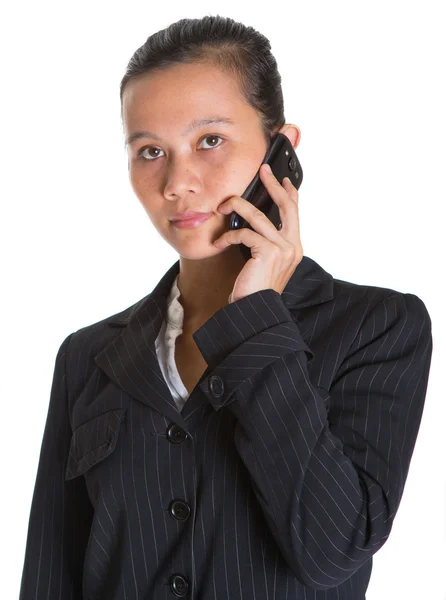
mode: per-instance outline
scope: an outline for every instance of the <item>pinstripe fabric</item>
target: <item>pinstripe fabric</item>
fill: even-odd
[[[424,303],[413,294],[336,280],[311,259],[305,256],[281,295],[271,289],[254,293],[217,311],[193,336],[209,367],[179,412],[161,372],[153,346],[166,313],[166,299],[179,269],[179,261],[172,266],[149,295],[121,313],[67,335],[57,354],[52,388],[31,509],[20,596],[20,600],[97,600],[193,598],[197,600],[237,599],[363,600],[371,572],[373,554],[385,544],[401,499],[423,411],[432,351],[431,322]]]

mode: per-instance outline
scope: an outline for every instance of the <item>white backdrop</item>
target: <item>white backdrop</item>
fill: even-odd
[[[440,361],[445,359],[443,298],[444,280],[444,233],[446,121],[444,3],[429,1],[298,1],[243,6],[239,1],[140,2],[82,1],[70,3],[42,1],[10,4],[1,17],[1,180],[2,333],[0,389],[3,419],[0,438],[2,545],[0,598],[18,598],[29,514],[57,350],[67,334],[116,313],[148,294],[178,256],[156,232],[130,186],[120,118],[119,84],[131,55],[152,33],[181,18],[220,14],[253,26],[269,38],[282,75],[286,121],[300,126],[302,137],[297,152],[305,177],[299,193],[300,227],[304,253],[338,279],[416,294],[424,301],[433,322],[434,350],[423,418],[401,504],[388,541],[376,554],[366,600],[445,600],[445,502],[444,395],[440,380]],[[22,419],[20,432],[7,425]]]

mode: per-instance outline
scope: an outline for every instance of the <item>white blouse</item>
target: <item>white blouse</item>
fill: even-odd
[[[176,338],[183,333],[182,325],[183,325],[184,312],[183,308],[179,301],[180,291],[177,282],[179,273],[173,283],[167,299],[167,303],[166,318],[163,323],[155,343],[156,352],[162,373],[180,412],[189,396],[189,393],[183,383],[176,366],[175,357],[175,348]],[[228,303],[231,302],[232,293],[228,298]]]
[[[180,412],[189,396],[189,394],[182,381],[178,372],[175,361],[175,348],[176,338],[182,334],[182,329],[184,314],[183,308],[179,301],[180,291],[177,284],[179,273],[173,283],[167,299],[167,307],[166,318],[163,323],[155,343],[156,352],[162,373]]]

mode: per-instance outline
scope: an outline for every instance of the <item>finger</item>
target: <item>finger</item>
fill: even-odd
[[[268,174],[265,170],[261,169],[263,182],[271,198],[279,208],[282,222],[292,223],[295,219],[296,214],[295,211],[298,201],[297,191],[296,189],[288,177],[284,177],[281,184],[274,174]]]
[[[268,171],[266,168],[266,162],[260,170],[262,181],[267,189],[270,195],[273,200],[280,208],[285,205],[288,199],[288,191],[284,185],[283,186],[284,180],[280,182],[273,173]]]
[[[267,240],[282,248],[285,248],[287,244],[282,235],[282,230],[278,230],[269,218],[265,214],[243,198],[236,198],[234,205],[234,210],[247,221],[254,231],[262,236]],[[246,230],[250,232],[250,228],[245,227],[237,230],[230,230],[223,235],[233,232],[242,231]]]
[[[299,195],[297,188],[293,185],[290,179],[291,178],[285,177],[283,180],[283,184],[288,193],[295,202],[298,203]]]
[[[279,230],[282,237],[291,244],[299,235],[298,197],[296,188],[287,177],[283,178],[282,185],[273,174],[269,176],[263,168],[260,172],[263,172],[264,184],[270,196],[279,209],[280,219],[282,226]]]
[[[271,240],[264,236],[248,228],[243,228],[236,230],[231,230],[225,233],[213,243],[219,248],[225,248],[231,245],[243,243],[247,247],[259,249],[265,249],[266,252],[271,253],[275,252],[280,253],[281,249],[288,252],[290,244],[287,242],[279,235],[275,239]],[[274,225],[272,230],[276,231]]]
[[[217,247],[222,248],[226,247],[230,245],[238,244],[242,243],[249,247],[260,244],[263,239],[264,243],[266,241],[264,237],[252,230],[247,228],[242,228],[237,230],[231,230],[225,233],[217,239],[214,243]]]

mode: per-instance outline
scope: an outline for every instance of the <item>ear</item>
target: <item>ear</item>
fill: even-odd
[[[293,124],[284,124],[279,131],[284,134],[288,137],[294,149],[298,146],[301,137],[301,133],[300,128]]]

